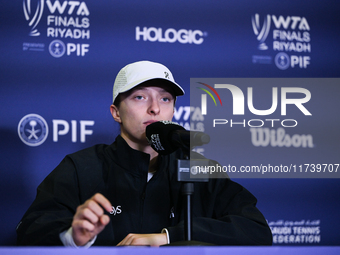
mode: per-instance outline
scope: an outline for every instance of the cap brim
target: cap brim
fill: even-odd
[[[123,93],[128,91],[140,85],[145,82],[158,79],[164,81],[171,86],[171,87],[175,93],[175,96],[181,96],[185,94],[185,92],[181,86],[175,82],[172,81],[161,77],[153,77],[151,78],[146,78],[136,81],[125,86],[125,88],[119,93]]]

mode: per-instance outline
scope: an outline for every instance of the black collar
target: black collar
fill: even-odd
[[[141,176],[147,174],[150,160],[150,155],[148,154],[131,148],[123,138],[119,134],[116,138],[115,142],[108,146],[106,152],[113,161],[121,167],[132,174],[137,176]]]

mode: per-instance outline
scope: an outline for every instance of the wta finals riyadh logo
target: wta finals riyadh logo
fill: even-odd
[[[31,0],[23,0],[23,8],[25,17],[28,22],[28,24],[31,28],[31,30],[29,34],[31,36],[39,36],[40,34],[36,28],[40,21],[43,13],[44,7],[44,0],[39,0],[37,3],[36,8],[37,9],[33,10]]]
[[[29,146],[38,146],[45,142],[46,139],[48,135],[48,127],[47,123],[44,118],[39,115],[35,114],[28,114],[21,119],[18,125],[18,134],[22,142]]]
[[[206,115],[207,113],[207,96],[206,94],[202,94],[201,97],[201,113],[202,115]],[[207,84],[200,82],[197,83],[204,85],[208,88],[213,91],[213,92],[217,97],[218,98],[221,105],[222,107],[222,102],[220,97],[216,90],[211,86]],[[214,97],[211,92],[204,88],[198,87],[197,88],[202,90],[206,92],[213,100],[215,104],[216,107],[217,105],[217,103]]]
[[[261,30],[260,26],[259,15],[260,14],[255,14],[255,17],[252,17],[252,25],[254,33],[257,37],[257,39],[259,42],[259,44],[258,49],[263,50],[267,50],[268,48],[269,47],[265,44],[265,40],[266,40],[270,30],[270,25],[271,19],[270,15],[267,15],[265,19]]]

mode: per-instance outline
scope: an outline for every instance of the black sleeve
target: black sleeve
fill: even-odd
[[[76,208],[80,203],[78,193],[79,193],[77,177],[74,164],[70,158],[66,157],[58,166],[55,170],[51,172],[37,188],[37,194],[35,200],[24,215],[17,228],[17,245],[38,245],[43,246],[58,245],[62,245],[59,234],[70,227]]]
[[[207,184],[200,184],[195,186],[195,192],[193,202],[193,222],[192,239],[196,241],[204,242],[216,245],[272,245],[272,236],[271,231],[265,219],[260,211],[256,207],[257,200],[250,192],[240,185],[228,179],[213,179]],[[182,220],[178,225],[168,228],[171,243],[184,240],[184,225]]]

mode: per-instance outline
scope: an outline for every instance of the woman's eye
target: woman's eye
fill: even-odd
[[[135,96],[135,98],[139,100],[143,99],[143,96]]]

